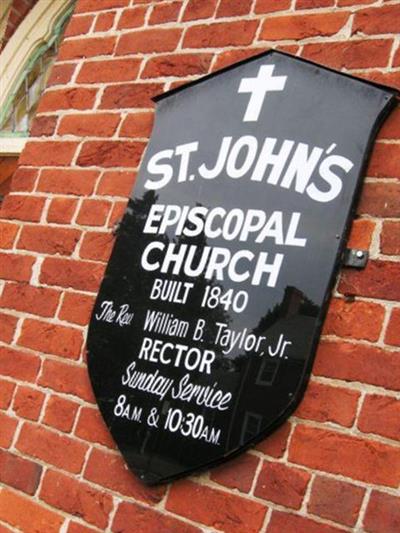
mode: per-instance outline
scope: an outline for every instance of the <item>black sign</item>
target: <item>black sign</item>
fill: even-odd
[[[340,260],[373,136],[396,101],[394,91],[276,52],[269,52],[157,98],[156,122],[133,195],[124,215],[91,320],[88,340],[90,377],[102,415],[128,465],[148,484],[166,481],[226,460],[267,435],[282,423],[298,405],[308,381],[326,307]]]

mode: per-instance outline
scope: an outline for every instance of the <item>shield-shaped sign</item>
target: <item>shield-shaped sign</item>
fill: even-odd
[[[381,123],[395,104],[395,91],[272,50],[158,97],[154,129],[133,194],[119,228],[117,238],[93,312],[88,337],[88,362],[91,381],[103,418],[130,468],[149,484],[163,482],[218,463],[231,457],[273,432],[296,408],[307,384],[327,304],[341,258],[371,143]]]

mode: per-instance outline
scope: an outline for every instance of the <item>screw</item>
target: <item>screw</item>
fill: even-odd
[[[363,251],[360,250],[356,252],[357,259],[358,258],[360,259],[363,258],[364,254]]]

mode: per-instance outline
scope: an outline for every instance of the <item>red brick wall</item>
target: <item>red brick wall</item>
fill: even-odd
[[[33,140],[27,145],[1,213],[0,306],[0,375],[0,530],[77,533],[94,531],[133,532],[195,532],[207,527],[228,532],[326,533],[336,531],[399,532],[400,524],[400,228],[400,111],[395,111],[382,130],[373,152],[350,244],[370,250],[371,258],[365,271],[343,271],[329,313],[311,381],[302,405],[283,427],[259,446],[224,466],[166,487],[146,489],[126,469],[99,417],[88,381],[84,347],[87,321],[113,240],[111,228],[121,216],[151,129],[152,107],[150,96],[262,50],[275,47],[400,88],[400,1],[375,0],[185,0],[181,1],[79,0],[32,128]]]

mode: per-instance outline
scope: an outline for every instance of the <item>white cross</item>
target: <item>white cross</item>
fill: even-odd
[[[286,85],[287,76],[272,76],[275,65],[262,65],[259,70],[256,78],[242,78],[238,91],[240,93],[251,93],[251,94],[243,120],[245,122],[250,122],[257,121],[262,108],[266,93],[270,91],[282,91]]]

